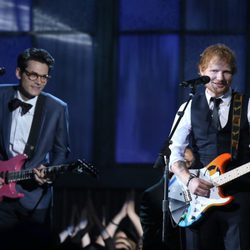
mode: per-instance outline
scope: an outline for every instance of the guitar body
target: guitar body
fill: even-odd
[[[0,173],[1,173],[0,177],[4,178],[5,180],[5,175],[9,173],[10,172],[15,172],[20,171],[24,164],[27,158],[25,155],[19,155],[6,161],[0,161]],[[5,183],[0,190],[0,201],[2,201],[3,197],[14,198],[20,198],[24,196],[25,195],[21,193],[17,193],[16,188],[16,182],[8,182],[10,183]]]
[[[178,225],[182,227],[186,227],[191,225],[201,219],[206,211],[211,207],[216,206],[222,206],[227,204],[231,202],[233,198],[232,196],[224,196],[220,187],[214,186],[210,191],[209,197],[205,197],[199,196],[192,194],[184,184],[178,180],[178,178],[174,175],[169,182],[169,208],[172,216],[174,220]],[[207,166],[201,169],[190,170],[190,172],[195,174],[200,178],[207,180],[214,183],[213,179],[219,176],[224,173],[224,167],[227,162],[231,159],[231,154],[225,153],[220,155],[216,158]]]

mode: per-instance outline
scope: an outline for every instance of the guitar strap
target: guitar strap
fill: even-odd
[[[42,110],[44,106],[45,100],[45,96],[43,95],[39,95],[37,101],[33,119],[29,136],[23,153],[27,155],[29,159],[32,158],[33,155],[35,151],[35,147],[37,143],[38,135],[39,135],[42,118]],[[44,187],[43,191],[37,202],[33,208],[33,209],[29,211],[29,215],[31,216],[34,212],[40,203],[42,199],[46,193],[48,189],[48,186],[47,186],[45,187]]]
[[[240,128],[241,118],[242,108],[243,96],[236,92],[235,92],[233,96],[233,108],[232,123],[231,142],[231,154],[233,159],[237,159],[239,140],[240,132]]]
[[[43,106],[44,108],[45,96],[43,95],[39,95],[37,101],[33,119],[29,136],[23,153],[27,155],[29,159],[32,158],[33,155],[35,150],[35,146],[37,142],[39,131],[40,133],[39,127],[41,126],[42,112]]]

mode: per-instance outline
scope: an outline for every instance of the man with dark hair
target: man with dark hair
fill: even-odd
[[[56,165],[64,163],[67,159],[70,151],[69,146],[68,115],[68,111],[67,104],[54,96],[43,91],[50,78],[50,72],[54,64],[54,59],[45,49],[29,48],[19,55],[17,61],[16,76],[20,84],[13,85],[8,84],[0,86],[0,160],[0,172],[2,172],[0,179],[0,197],[2,200],[0,203],[0,230],[7,230],[19,223],[27,220],[45,225],[49,218],[49,211],[51,200],[51,187],[49,183],[51,181],[45,170],[47,165]],[[11,172],[14,172],[13,177],[18,176],[15,182],[9,179]],[[20,176],[16,173],[23,172]]]

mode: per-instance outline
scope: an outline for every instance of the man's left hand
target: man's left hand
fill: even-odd
[[[44,183],[49,183],[50,181],[50,180],[46,174],[45,173],[45,168],[47,168],[43,165],[41,165],[37,168],[34,168],[33,171],[35,175],[35,179],[38,184],[41,185],[46,184]]]

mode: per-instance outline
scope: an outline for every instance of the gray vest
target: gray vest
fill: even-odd
[[[210,110],[204,93],[200,94],[196,94],[193,98],[191,108],[191,119],[193,140],[195,154],[197,161],[196,167],[200,167],[205,166],[209,163],[215,158],[219,155],[223,153],[231,153],[231,139],[232,117],[232,104],[230,108],[228,121],[226,125],[223,129],[219,131],[211,125],[211,110]],[[243,99],[243,103],[241,121],[240,134],[239,147],[237,159],[234,160],[228,164],[225,169],[227,171],[243,164],[250,161],[250,151],[249,147],[250,141],[249,125],[247,117],[248,98],[244,97]],[[247,187],[250,191],[250,174],[246,174],[245,176],[239,178],[228,185],[230,191],[235,190],[243,189]]]

